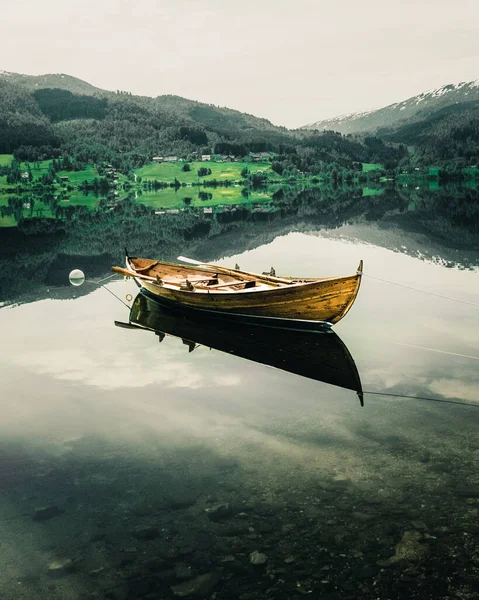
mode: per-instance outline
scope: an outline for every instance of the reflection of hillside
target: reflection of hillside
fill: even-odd
[[[400,190],[399,194],[408,204],[409,210],[394,219],[398,226],[409,231],[423,232],[438,239],[446,246],[453,248],[462,248],[479,249],[479,194],[478,190],[454,186],[448,186],[431,193],[423,189],[409,190]]]
[[[475,250],[470,250],[459,248],[450,248],[431,238],[427,231],[408,231],[393,220],[385,219],[377,222],[363,222],[359,221],[344,225],[334,230],[322,231],[317,234],[325,237],[347,239],[366,243],[423,260],[440,263],[449,267],[470,268],[479,266],[479,252]]]
[[[146,207],[127,201],[121,202],[110,212],[81,212],[64,221],[59,221],[55,231],[49,220],[49,229],[43,233],[37,223],[30,231],[28,222],[18,229],[0,229],[0,300],[8,303],[50,297],[47,287],[65,283],[69,270],[75,267],[82,268],[90,278],[109,275],[111,263],[122,263],[124,246],[137,255],[152,256],[165,260],[175,260],[179,254],[188,254],[208,261],[224,256],[238,254],[270,242],[276,237],[294,231],[312,232],[321,229],[334,229],[347,225],[358,224],[354,238],[417,256],[433,255],[448,262],[468,267],[479,264],[477,249],[479,236],[473,234],[479,226],[478,204],[471,196],[458,194],[451,200],[446,196],[416,192],[409,197],[389,190],[379,196],[360,197],[358,190],[345,191],[333,190],[288,190],[275,194],[273,211],[263,212],[244,207],[213,214],[192,211],[158,215]],[[399,243],[404,230],[411,232],[407,244]],[[459,258],[457,248],[469,248],[468,252],[461,251]],[[387,230],[391,235],[377,235]]]

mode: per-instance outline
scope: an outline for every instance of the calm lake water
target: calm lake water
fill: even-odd
[[[0,599],[171,599],[180,597],[251,600],[313,598],[330,599],[477,598],[479,515],[479,258],[468,219],[443,219],[439,209],[428,220],[405,200],[395,198],[384,210],[376,199],[359,211],[349,199],[313,209],[303,199],[274,217],[222,214],[202,217],[133,215],[125,209],[118,221],[91,218],[60,231],[0,229],[3,307],[0,311],[1,350],[0,491]],[[132,253],[170,259],[181,254],[260,272],[274,266],[278,275],[329,276],[353,274],[363,258],[365,275],[357,301],[346,318],[333,328],[353,358],[364,390],[364,408],[353,391],[202,346],[195,348],[170,335],[160,342],[155,333],[115,327],[114,321],[128,321],[130,309],[102,288],[87,282],[80,289],[67,285],[68,271],[81,266],[92,281],[108,276],[110,264],[121,264],[124,242]],[[107,281],[108,289],[130,305],[138,290],[132,281]],[[289,347],[286,333],[280,349]]]

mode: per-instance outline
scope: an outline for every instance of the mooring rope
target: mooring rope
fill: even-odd
[[[448,300],[473,306],[479,308],[479,304],[447,296],[424,290],[403,284],[387,280],[364,273],[363,272],[363,276],[372,279],[407,289],[437,297]]]
[[[425,347],[420,346],[412,344],[390,341],[390,343],[397,345],[423,350],[454,356],[475,360],[479,360],[479,357],[457,353],[447,351],[443,350]]]
[[[107,291],[121,302],[130,310],[131,308],[129,305],[120,298],[116,294],[106,287],[102,285],[100,286]]]
[[[381,392],[363,391],[363,394],[394,397],[417,400],[423,400],[427,401],[443,403],[456,404],[474,407],[479,407],[479,401],[468,402],[452,400],[443,399],[430,397],[417,396],[398,394],[393,393]]]
[[[117,276],[116,272],[115,274],[114,272],[113,274],[106,277],[96,282],[90,281],[90,283],[93,283],[100,284],[105,281]]]

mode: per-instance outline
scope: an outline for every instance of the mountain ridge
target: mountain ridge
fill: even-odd
[[[66,90],[78,94],[97,94],[106,95],[114,93],[97,87],[79,78],[63,73],[51,73],[39,75],[30,75],[0,70],[0,79],[23,88],[33,91],[37,89],[48,88],[54,88]]]
[[[200,154],[222,154],[245,157],[248,153],[271,152],[281,157],[276,165],[277,171],[317,173],[323,171],[326,164],[354,170],[360,163],[382,164],[386,170],[407,165],[408,161],[424,164],[443,164],[448,161],[473,166],[479,164],[479,80],[450,84],[377,110],[341,116],[323,123],[325,131],[317,131],[318,123],[302,129],[291,130],[273,125],[269,120],[235,110],[168,94],[155,97],[139,96],[120,90],[114,92],[103,90],[75,77],[61,73],[32,76],[0,71],[0,153],[8,154],[22,149],[18,155],[24,159],[62,152],[77,156],[81,163],[104,161],[124,170],[143,164],[154,156],[183,156],[192,160]],[[350,139],[344,134],[355,133]],[[44,147],[43,151],[31,149]]]
[[[374,134],[379,129],[397,127],[420,120],[427,117],[429,113],[450,105],[479,100],[479,78],[471,81],[445,85],[416,95],[402,101],[393,103],[383,107],[366,111],[349,113],[311,123],[303,126],[299,129],[314,130],[333,130],[345,134],[356,134],[363,133]]]

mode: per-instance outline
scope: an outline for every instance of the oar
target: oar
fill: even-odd
[[[114,266],[113,265],[112,270],[112,271],[118,274],[131,277],[143,279],[156,283],[157,283],[157,279],[152,277],[131,271],[128,269],[120,267]]]
[[[135,329],[145,331],[149,331],[143,327],[138,326],[131,323],[128,323],[115,320],[114,322],[115,326],[123,328],[131,329]]]
[[[146,280],[159,285],[163,284],[180,287],[182,286],[184,282],[169,281],[165,280],[161,280],[161,282],[156,278],[139,273],[130,270],[125,268],[113,266],[112,271],[118,274],[130,277],[142,279]]]
[[[202,262],[182,256],[178,256],[177,260],[211,269],[220,273],[231,275],[233,276],[238,274],[251,277],[255,279],[269,282],[277,285],[282,284],[292,284],[293,281],[277,277],[261,275],[250,272],[234,269],[229,269],[229,268]]]

